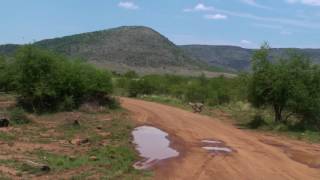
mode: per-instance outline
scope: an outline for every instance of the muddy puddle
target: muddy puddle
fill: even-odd
[[[170,142],[168,138],[168,134],[165,132],[161,130],[154,127],[148,126],[142,126],[134,129],[132,133],[134,140],[133,138],[133,143],[136,144],[136,148],[143,160],[139,161],[134,164],[135,169],[147,169],[151,167],[158,162],[162,160],[178,156],[179,152],[174,149],[170,147]]]
[[[201,140],[202,146],[202,148],[206,150],[210,153],[215,154],[213,155],[220,154],[228,154],[233,152],[233,150],[225,145],[222,141],[212,140]]]

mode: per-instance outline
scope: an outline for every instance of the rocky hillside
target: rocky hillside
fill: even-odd
[[[59,53],[76,58],[82,58],[100,66],[108,68],[112,70],[123,72],[132,69],[144,73],[166,73],[191,74],[195,72],[199,74],[208,67],[206,63],[187,56],[186,53],[161,34],[148,27],[136,26],[126,26],[117,28],[69,36],[59,38],[44,40],[34,43],[34,45],[43,48]],[[0,54],[5,55],[9,55],[13,53],[18,46],[16,45],[2,45],[0,48]]]

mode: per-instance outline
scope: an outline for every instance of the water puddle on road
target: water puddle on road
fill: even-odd
[[[233,150],[225,145],[222,141],[210,140],[201,140],[202,146],[202,148],[215,155],[218,154],[225,154],[232,153],[233,151]]]
[[[168,134],[165,132],[161,130],[154,127],[148,126],[142,126],[134,129],[132,133],[134,140],[133,138],[133,143],[136,144],[136,148],[137,150],[144,159],[135,163],[134,166],[137,169],[147,169],[149,168],[158,162],[162,160],[178,156],[179,152],[169,147],[170,143],[170,142],[167,138]]]
[[[210,144],[221,144],[222,142],[221,141],[211,140],[203,140],[200,142]]]

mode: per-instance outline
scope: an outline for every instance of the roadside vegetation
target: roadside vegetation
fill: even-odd
[[[8,61],[2,59],[0,62],[0,69],[2,69],[0,75],[1,79],[0,88],[3,91],[15,93],[18,97],[18,103],[28,111],[37,112],[48,112],[70,110],[77,108],[85,102],[94,102],[103,105],[108,105],[113,100],[108,97],[112,92],[111,74],[105,70],[95,68],[95,67],[80,60],[70,60],[56,54],[38,49],[32,46],[25,46],[19,50],[14,60]]]
[[[293,51],[289,51],[286,55],[275,60],[271,60],[270,51],[270,47],[266,44],[252,56],[252,71],[249,73],[243,73],[234,78],[227,78],[222,76],[214,78],[208,78],[203,75],[199,77],[192,77],[169,75],[151,75],[139,76],[133,72],[129,72],[125,74],[114,77],[114,84],[117,94],[132,97],[138,97],[147,100],[155,101],[189,109],[188,104],[189,102],[205,104],[206,108],[203,113],[212,114],[217,110],[221,110],[232,115],[238,125],[244,128],[259,129],[289,134],[296,137],[313,141],[320,141],[320,79],[320,67],[311,63],[308,58]]]
[[[81,60],[70,59],[32,46],[25,46],[18,51],[14,59],[0,57],[0,115],[1,121],[9,120],[9,127],[0,127],[0,179],[31,179],[44,177],[52,179],[146,179],[150,177],[149,172],[135,170],[132,166],[139,158],[131,141],[131,132],[135,126],[125,111],[120,108],[119,103],[112,95],[113,91],[112,74],[103,69],[99,69]]]

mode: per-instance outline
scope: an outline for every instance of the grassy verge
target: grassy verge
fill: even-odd
[[[24,114],[30,119],[30,123],[20,124],[14,124],[9,128],[5,128],[4,131],[0,131],[0,147],[1,151],[0,156],[0,164],[8,168],[12,169],[13,173],[0,172],[0,179],[10,178],[11,179],[29,179],[45,177],[51,179],[150,179],[152,175],[151,171],[142,171],[134,169],[132,165],[139,159],[137,154],[131,141],[131,132],[135,126],[134,122],[130,120],[127,112],[121,109],[116,109],[98,113],[75,111],[77,112],[65,112],[41,115],[29,114]],[[50,166],[50,172],[43,172],[42,170],[27,163],[29,161]],[[78,144],[71,143],[77,139],[87,139],[88,143]],[[74,120],[79,121],[80,125],[75,125]]]
[[[310,142],[319,143],[320,141],[320,132],[316,131],[306,130],[302,131],[294,130],[282,124],[275,124],[273,120],[273,113],[270,109],[262,110],[258,110],[252,107],[251,107],[249,103],[241,102],[235,102],[224,105],[212,107],[206,106],[202,114],[218,118],[222,120],[227,120],[232,123],[241,128],[246,129],[254,130],[262,132],[268,132],[289,137],[295,139],[302,140]],[[192,109],[184,102],[179,99],[173,98],[169,96],[150,95],[146,96],[141,96],[138,98],[148,101],[156,102],[180,108],[185,110],[192,111]],[[252,121],[256,118],[257,114],[263,119],[263,123],[258,125],[260,127],[252,127]],[[228,117],[223,119],[221,116],[221,112],[225,113]]]
[[[294,128],[290,125],[278,124],[274,122],[274,115],[271,109],[259,110],[251,107],[249,103],[239,102],[235,102],[237,103],[233,103],[226,105],[217,107],[212,109],[211,116],[215,116],[214,112],[218,109],[230,115],[233,123],[241,128],[259,131],[265,132],[269,132],[274,134],[286,136],[295,139],[302,140],[314,143],[320,143],[320,131],[304,130],[299,130]]]

